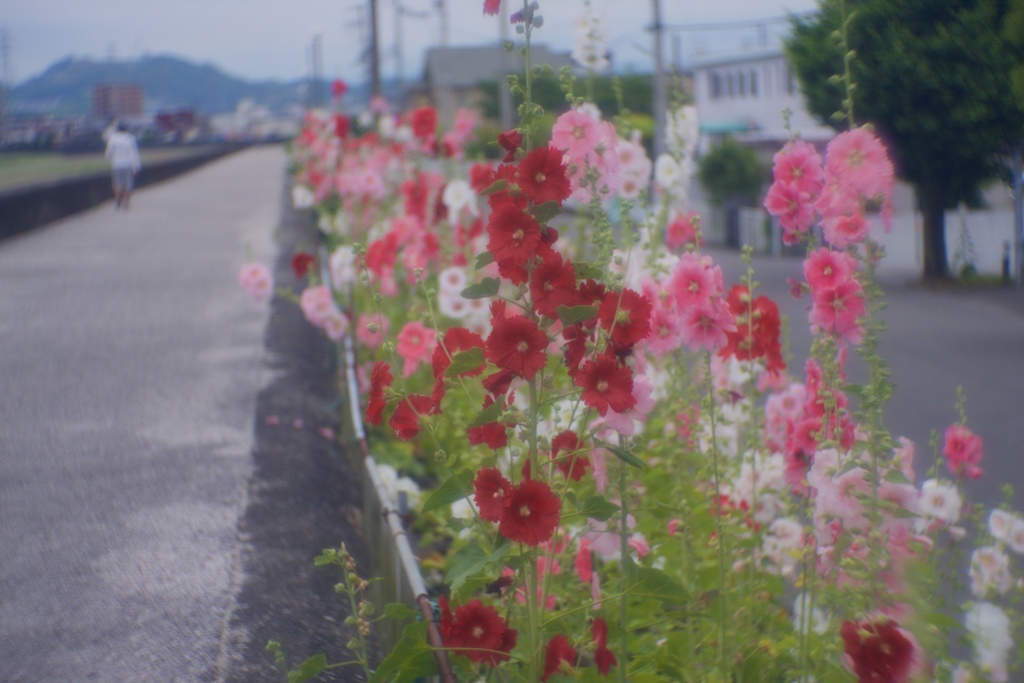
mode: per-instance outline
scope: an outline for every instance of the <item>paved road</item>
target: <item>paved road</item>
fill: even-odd
[[[886,412],[886,423],[893,435],[910,437],[917,446],[917,473],[924,474],[933,461],[929,441],[932,431],[940,433],[957,418],[955,407],[957,385],[964,388],[969,426],[985,439],[985,477],[968,487],[974,496],[990,504],[1001,502],[1000,487],[1012,483],[1018,495],[1014,508],[1024,511],[1024,470],[1019,459],[1024,453],[1024,289],[963,292],[948,288],[928,288],[919,284],[905,254],[894,254],[893,264],[884,264],[878,277],[885,290],[888,307],[884,314],[888,327],[882,338],[881,352],[890,367],[896,390]],[[794,365],[791,370],[800,380],[811,342],[806,313],[810,300],[795,301],[788,295],[787,276],[802,280],[800,258],[774,258],[765,256],[754,258],[756,278],[789,318]],[[733,282],[746,268],[735,252],[713,250],[714,257],[721,262],[728,282]]]
[[[173,181],[137,193],[130,212],[116,212],[111,204],[0,244],[0,676],[1,681],[194,681],[219,679],[226,655],[222,645],[240,581],[238,524],[252,471],[253,420],[260,376],[268,307],[244,300],[234,278],[248,245],[265,260],[272,254],[271,236],[279,218],[284,154],[279,147],[263,147],[236,154]]]

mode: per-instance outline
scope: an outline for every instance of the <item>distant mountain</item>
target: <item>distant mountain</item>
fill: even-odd
[[[10,92],[11,111],[73,115],[88,113],[91,107],[92,88],[100,82],[134,82],[142,86],[147,111],[189,106],[207,114],[233,111],[240,99],[247,98],[276,110],[304,101],[307,84],[300,80],[290,82],[270,81],[249,81],[231,76],[210,64],[197,64],[174,56],[158,55],[127,61],[96,61],[86,58],[67,57],[53,64],[45,72],[14,87]]]

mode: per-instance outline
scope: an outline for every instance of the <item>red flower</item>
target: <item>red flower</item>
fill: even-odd
[[[584,389],[581,398],[589,406],[597,410],[600,416],[604,416],[609,408],[619,413],[626,412],[635,406],[636,400],[632,393],[633,389],[632,371],[626,366],[621,366],[614,357],[604,355],[592,361],[587,361],[580,369],[575,378],[575,383]]]
[[[513,489],[505,499],[499,522],[499,532],[505,537],[512,541],[534,546],[550,539],[558,525],[560,518],[560,501],[547,484],[538,480],[528,479]]]
[[[374,366],[371,376],[371,387],[365,415],[367,422],[372,425],[379,425],[382,421],[385,405],[384,388],[390,386],[393,378],[387,363],[379,360]]]
[[[297,279],[303,279],[308,273],[310,268],[316,266],[316,258],[312,255],[306,252],[298,252],[291,258],[291,266],[294,274]]]
[[[495,169],[490,163],[479,162],[474,164],[470,167],[469,174],[469,181],[472,188],[477,194],[481,193],[491,185],[495,179]]]
[[[509,658],[507,654],[515,646],[517,631],[510,630],[495,608],[483,605],[479,600],[474,600],[457,608],[453,616],[446,600],[442,595],[438,602],[441,610],[441,633],[446,645],[453,648],[456,654],[464,655],[472,661],[487,663],[493,666]]]
[[[515,374],[508,370],[502,370],[493,373],[482,380],[482,385],[484,389],[494,396],[502,395],[506,393],[510,387],[511,381],[515,378]]]
[[[568,664],[569,668],[574,665],[576,658],[576,653],[569,643],[567,637],[560,634],[553,637],[546,646],[545,655],[545,666],[542,678],[542,682],[546,682],[549,677],[563,668],[563,664]]]
[[[510,371],[526,379],[531,379],[546,363],[547,358],[545,351],[548,341],[546,334],[538,327],[537,323],[524,316],[502,319],[495,318],[492,322],[492,330],[486,342],[486,357],[500,368]]]
[[[556,465],[565,477],[577,481],[581,479],[590,463],[588,457],[578,452],[581,448],[581,443],[577,434],[573,431],[568,430],[560,433],[552,439],[552,458],[556,460]],[[559,459],[559,454],[565,450],[566,455]]]
[[[332,117],[335,135],[340,139],[344,140],[348,138],[350,131],[350,121],[348,117],[338,114],[334,114]]]
[[[507,445],[508,441],[505,424],[496,421],[475,427],[467,428],[467,435],[470,442],[475,445],[485,444],[494,449],[502,448]],[[484,398],[483,409],[485,410],[489,407],[494,404],[495,400],[490,394]]]
[[[415,109],[411,113],[411,119],[410,123],[415,136],[422,139],[426,139],[434,135],[437,127],[437,114],[435,109],[430,106],[426,106]]]
[[[505,502],[512,490],[512,483],[503,476],[497,468],[486,467],[479,470],[474,480],[474,499],[481,518],[491,522],[500,522]]]
[[[498,262],[506,261],[516,264],[524,264],[534,255],[541,243],[540,225],[519,206],[512,202],[502,202],[491,214],[487,227],[489,237],[488,250]]]
[[[914,645],[895,622],[884,618],[876,622],[866,621],[859,622],[845,621],[841,626],[840,633],[845,645],[845,653],[860,683],[902,683],[910,679],[914,662]]]
[[[514,161],[516,150],[521,146],[523,137],[518,130],[514,129],[509,131],[503,132],[498,135],[498,144],[506,151],[506,155],[502,161],[506,163]],[[493,2],[496,9],[498,2]]]
[[[625,350],[649,336],[651,329],[650,322],[652,307],[650,300],[645,296],[629,289],[624,289],[621,294],[613,291],[606,294],[598,311],[597,317],[604,329],[610,331],[612,343],[617,350]]]
[[[593,639],[596,645],[595,658],[600,674],[607,675],[612,667],[617,664],[617,660],[615,656],[607,647],[607,636],[608,628],[606,622],[600,618],[595,618],[592,627],[592,633]]]
[[[336,98],[340,98],[347,92],[348,88],[346,82],[340,79],[337,79],[332,82],[331,89],[332,97]]]
[[[781,355],[780,339],[781,326],[779,310],[776,304],[766,296],[760,296],[752,301],[747,286],[738,284],[732,287],[727,298],[727,304],[735,319],[736,327],[735,331],[726,331],[727,343],[719,352],[720,357],[725,358],[733,356],[741,360],[764,359],[768,370],[775,373],[786,368]]]
[[[419,419],[421,415],[429,415],[435,412],[432,398],[422,395],[410,395],[398,403],[389,423],[400,440],[409,440],[415,437],[420,431],[420,424]]]
[[[959,476],[967,476],[973,480],[981,477],[982,471],[979,465],[983,454],[983,439],[964,425],[955,424],[949,426],[944,433],[944,445],[943,454],[947,459],[947,465],[951,472]]]
[[[541,204],[551,201],[561,203],[573,192],[567,176],[567,166],[563,159],[563,152],[553,147],[536,147],[522,159],[518,167],[516,177],[519,188],[534,204]]]
[[[484,342],[481,336],[464,328],[456,327],[446,331],[434,349],[432,357],[432,368],[435,381],[433,396],[434,402],[438,409],[445,392],[445,373],[450,366],[451,360],[457,353],[467,351],[473,348],[484,348]],[[460,373],[459,376],[469,377],[478,375],[484,372],[485,367],[482,363],[479,367]]]
[[[571,262],[564,260],[558,252],[552,250],[544,253],[542,261],[537,264],[530,278],[530,292],[534,309],[540,314],[553,319],[557,317],[557,306],[572,306],[581,304],[582,300],[576,288],[575,272]]]

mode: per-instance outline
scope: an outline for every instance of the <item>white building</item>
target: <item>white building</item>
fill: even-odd
[[[804,139],[816,143],[823,143],[832,138],[835,132],[829,127],[820,125],[807,110],[796,77],[780,47],[725,56],[704,58],[693,66],[695,103],[700,117],[702,132],[709,136],[731,134],[739,141],[767,149],[777,149],[791,137],[786,129],[784,111],[790,111],[790,127]]]

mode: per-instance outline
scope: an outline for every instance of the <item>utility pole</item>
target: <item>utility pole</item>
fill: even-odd
[[[1019,142],[1014,146],[1013,159],[1014,221],[1015,229],[1015,253],[1014,262],[1015,278],[1017,287],[1024,287],[1024,183],[1022,163],[1022,148],[1024,142]]]
[[[512,71],[511,64],[511,53],[505,49],[505,44],[509,40],[508,33],[509,22],[508,17],[508,2],[503,2],[500,6],[498,19],[501,55],[499,62],[501,69],[498,85],[500,112],[502,129],[508,132],[513,126],[513,105],[510,90],[506,81],[506,76]]]
[[[435,6],[437,9],[439,14],[440,32],[440,43],[441,47],[448,47],[449,43],[449,29],[448,18],[445,0],[435,0]]]
[[[312,78],[310,104],[312,108],[317,108],[321,107],[323,103],[322,98],[323,91],[322,74],[322,35],[317,33],[312,37],[311,50]]]
[[[9,92],[13,85],[9,36],[7,26],[3,24],[0,28],[0,63],[0,95],[0,144],[4,141],[6,134],[6,128],[8,109]]]
[[[409,17],[423,19],[429,17],[429,12],[422,12],[410,10],[402,4],[402,0],[394,0],[393,2],[395,13],[395,39],[394,50],[396,88],[401,98],[404,76],[403,51],[404,38],[403,37],[403,17]]]
[[[652,106],[655,125],[654,136],[654,153],[655,157],[665,151],[667,96],[662,46],[664,26],[662,22],[661,0],[652,0],[654,19],[651,27],[654,37],[654,68],[653,97]]]
[[[380,68],[380,58],[378,24],[378,9],[377,0],[369,0],[370,14],[370,70],[371,94],[378,97],[381,93]]]

